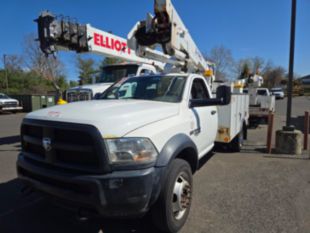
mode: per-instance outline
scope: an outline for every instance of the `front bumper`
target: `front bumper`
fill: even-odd
[[[78,208],[84,208],[93,211],[97,214],[104,217],[129,217],[143,215],[156,200],[160,191],[160,180],[163,169],[153,167],[145,169],[128,171],[117,171],[102,175],[95,175],[75,174],[57,171],[50,168],[44,168],[27,160],[21,153],[17,162],[17,169],[19,178],[25,181],[36,189],[66,202],[72,204]]]
[[[0,111],[22,111],[23,109],[24,108],[19,106],[17,107],[7,107],[3,106],[2,108],[0,105]]]
[[[284,94],[278,93],[276,93],[274,94],[276,99],[283,99],[284,98]]]

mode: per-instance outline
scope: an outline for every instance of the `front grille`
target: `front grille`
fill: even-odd
[[[106,155],[103,141],[98,130],[94,126],[67,123],[27,120],[27,119],[23,121],[21,133],[22,137],[22,154],[29,159],[56,167],[88,172],[102,173],[107,167]]]
[[[71,91],[67,93],[67,101],[69,102],[84,101],[91,100],[92,98],[92,92],[89,90],[78,90],[74,91]]]
[[[6,107],[17,107],[18,106],[17,102],[13,101],[11,102],[6,102],[1,106]]]

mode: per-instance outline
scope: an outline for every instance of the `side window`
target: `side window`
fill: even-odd
[[[142,71],[141,69],[140,75],[150,75],[154,74],[153,71],[145,69],[143,69]]]
[[[203,80],[199,78],[195,78],[197,79],[194,79],[191,90],[191,99],[208,99],[210,98],[209,93],[205,84]]]

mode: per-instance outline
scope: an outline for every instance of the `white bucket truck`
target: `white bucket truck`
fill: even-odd
[[[21,129],[22,149],[17,162],[18,176],[34,188],[76,206],[79,214],[86,218],[95,215],[118,218],[140,216],[150,212],[155,226],[165,232],[178,232],[184,224],[188,216],[193,194],[193,183],[192,176],[198,169],[199,160],[211,151],[216,141],[228,144],[232,143],[239,148],[247,119],[244,112],[248,111],[248,105],[238,106],[245,103],[237,96],[231,95],[231,87],[224,85],[218,87],[214,97],[211,91],[210,80],[201,74],[210,71],[210,65],[204,59],[174,8],[170,0],[155,0],[155,17],[149,15],[147,20],[138,23],[130,33],[128,43],[129,47],[123,47],[122,52],[128,49],[139,57],[159,61],[171,66],[171,72],[153,75],[123,78],[105,91],[97,100],[71,103],[33,112],[27,115],[23,121]],[[89,51],[88,37],[84,40],[82,26],[77,34],[82,36],[78,40],[62,31],[48,34],[51,24],[56,28],[59,23],[49,16],[41,15],[38,21],[41,47],[47,53],[53,52],[56,46],[66,46],[77,51]],[[153,49],[155,44],[161,44],[163,53]],[[246,99],[248,95],[239,95]]]

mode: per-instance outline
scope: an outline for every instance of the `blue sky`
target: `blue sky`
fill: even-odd
[[[202,52],[207,52],[214,46],[223,45],[231,49],[235,59],[257,56],[272,60],[275,65],[281,65],[287,68],[289,52],[290,14],[291,0],[177,0],[173,0],[175,6]],[[106,0],[102,1],[96,0],[61,0],[3,0],[0,4],[0,22],[1,26],[0,49],[0,54],[20,54],[23,50],[23,37],[30,33],[36,33],[36,25],[33,21],[42,10],[49,10],[53,12],[77,18],[80,23],[89,23],[98,28],[112,32],[120,36],[126,37],[128,32],[137,21],[145,18],[147,12],[153,12],[153,0]],[[310,73],[310,13],[310,0],[298,0],[298,11],[297,20],[295,72],[302,76]],[[66,64],[66,73],[70,79],[77,79],[77,71],[75,67],[75,57],[74,53],[61,52],[58,56]],[[101,58],[100,56],[93,56],[98,62]]]

